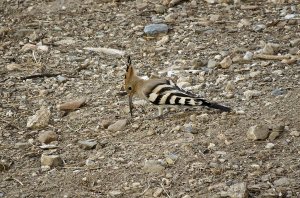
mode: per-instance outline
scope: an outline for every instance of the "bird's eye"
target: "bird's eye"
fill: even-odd
[[[128,90],[132,90],[132,87],[128,87]]]

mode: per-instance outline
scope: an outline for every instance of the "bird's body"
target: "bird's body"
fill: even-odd
[[[228,107],[227,107],[214,103],[209,102],[202,98],[177,86],[175,83],[170,80],[162,79],[153,79],[145,80],[139,77],[136,73],[134,69],[131,65],[131,61],[128,57],[128,63],[125,78],[125,88],[129,96],[129,103],[131,115],[132,115],[132,99],[133,95],[137,95],[139,98],[144,99],[155,105],[158,105],[159,112],[159,116],[162,115],[162,107],[166,105],[193,106],[206,106],[210,108],[219,109],[219,110],[228,112],[232,110]]]

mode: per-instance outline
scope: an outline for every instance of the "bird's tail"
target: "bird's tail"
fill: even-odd
[[[232,109],[228,107],[215,103],[212,103],[207,101],[203,99],[199,99],[196,101],[200,102],[198,104],[202,106],[204,106],[215,109],[218,109],[225,112],[230,112]]]

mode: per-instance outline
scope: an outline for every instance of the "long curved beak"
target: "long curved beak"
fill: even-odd
[[[129,94],[129,108],[131,116],[132,118],[133,116],[133,111],[132,113],[133,105],[132,100],[132,96],[133,95]]]

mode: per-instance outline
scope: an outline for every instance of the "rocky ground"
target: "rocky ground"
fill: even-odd
[[[12,1],[6,0],[0,4],[0,125],[0,197],[178,197],[182,198],[197,197],[300,197],[300,91],[299,87],[300,63],[300,9],[298,0],[282,2],[260,0],[234,1],[203,0],[177,1],[139,0],[135,1],[73,0],[36,0]],[[122,89],[127,55],[131,55],[134,66],[138,69],[141,76],[171,78],[184,88],[211,100],[232,107],[234,111],[228,114],[200,107],[192,109],[170,109],[162,119],[156,118],[157,108],[135,98],[134,117],[130,117],[127,98]]]

